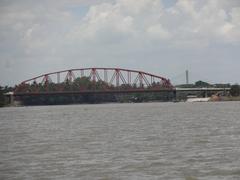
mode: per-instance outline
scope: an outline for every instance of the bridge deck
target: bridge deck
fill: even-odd
[[[23,92],[25,93],[18,92],[13,94],[13,96],[24,96],[31,95],[29,96],[47,95],[70,95],[87,94],[119,94],[136,93],[143,93],[166,92],[173,92],[176,90],[174,89],[132,89],[130,90],[91,90],[73,91],[61,91],[43,92]]]
[[[176,88],[176,91],[205,91],[203,92],[209,91],[213,92],[226,91],[230,91],[231,88]]]
[[[46,95],[68,95],[87,94],[118,94],[137,93],[143,93],[169,92],[188,92],[192,91],[194,92],[198,91],[207,92],[211,92],[228,91],[231,89],[229,88],[174,88],[172,89],[138,89],[120,90],[90,90],[72,91],[63,91],[37,92],[23,92],[25,93],[17,92],[12,94],[15,96],[24,96],[31,95],[29,96]]]

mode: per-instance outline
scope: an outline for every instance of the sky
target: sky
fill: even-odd
[[[33,0],[0,0],[0,85],[15,85],[25,80],[45,73],[74,68],[95,67],[118,67],[139,70],[170,78],[174,84],[184,83],[184,73],[188,68],[191,82],[202,80],[212,83],[240,83],[240,0],[43,0],[39,1]]]

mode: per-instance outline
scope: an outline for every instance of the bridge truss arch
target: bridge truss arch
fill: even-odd
[[[173,89],[173,85],[171,84],[170,80],[161,76],[156,75],[149,73],[141,71],[127,69],[117,68],[82,68],[78,69],[72,69],[47,73],[24,81],[19,84],[14,92],[24,92],[31,91],[27,87],[31,86],[32,87],[36,86],[36,87],[40,85],[46,87],[45,89],[41,88],[35,88],[35,92],[44,91],[52,91],[48,87],[48,85],[54,84],[59,87],[54,91],[63,91],[62,85],[67,84],[71,84],[82,78],[86,78],[94,84],[100,83],[105,84],[104,88],[102,90],[115,89],[115,90],[124,88],[126,91],[134,88],[139,89]],[[82,89],[80,87],[79,91]],[[63,90],[66,91],[66,89]]]

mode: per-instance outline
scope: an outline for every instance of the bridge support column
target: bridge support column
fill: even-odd
[[[177,91],[175,90],[173,90],[172,94],[173,92],[173,99],[171,100],[176,101],[177,101]]]
[[[13,106],[14,104],[14,98],[13,94],[5,94],[5,100],[6,104],[9,104],[7,105]]]
[[[206,90],[205,92],[205,96],[207,99],[208,95],[208,92]]]

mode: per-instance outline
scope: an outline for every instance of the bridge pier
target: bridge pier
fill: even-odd
[[[175,88],[173,91],[173,101],[177,101],[177,92]]]
[[[206,91],[202,91],[202,93],[201,91],[199,95],[201,96],[199,97],[206,98],[208,97],[208,92]]]
[[[11,107],[14,103],[14,96],[12,92],[9,92],[4,94],[5,98],[5,101],[7,105],[8,103]]]
[[[17,99],[19,98],[16,98],[13,92],[9,92],[4,94],[5,98],[5,103],[9,106],[18,106],[22,104],[20,100]]]

